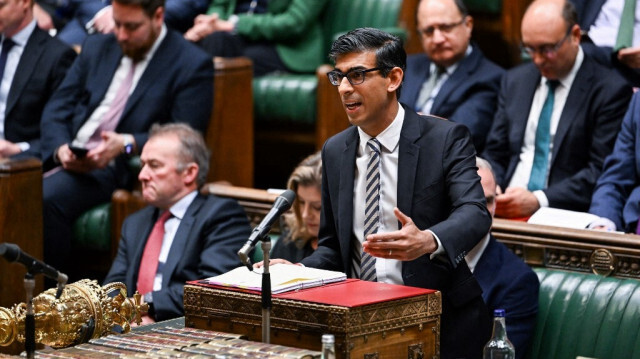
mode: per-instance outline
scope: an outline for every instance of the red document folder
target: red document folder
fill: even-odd
[[[377,282],[364,281],[357,279],[348,279],[344,281],[307,289],[288,292],[273,295],[273,298],[296,300],[329,305],[334,305],[346,307],[357,307],[382,302],[435,293],[436,290],[427,289]],[[240,292],[260,294],[258,291],[249,291],[235,288],[211,285],[197,281],[186,282],[192,285],[210,287],[214,288]]]

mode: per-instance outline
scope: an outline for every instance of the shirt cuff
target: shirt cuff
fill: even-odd
[[[445,254],[445,250],[440,240],[436,234],[432,231],[431,230],[427,230],[428,232],[432,234],[438,246],[438,248],[432,254],[431,252],[430,259],[432,259],[432,260],[438,256]]]
[[[88,34],[92,34],[95,33],[96,29],[94,28],[95,20],[105,12],[111,8],[111,5],[108,5],[97,12],[91,20],[86,23],[85,28]]]
[[[539,203],[540,207],[549,207],[549,203],[545,193],[541,190],[537,190],[533,192],[534,195],[537,199]]]
[[[609,219],[604,217],[600,217],[592,222],[587,226],[588,229],[592,229],[596,227],[601,226],[605,227],[607,231],[616,231],[616,226],[614,222]]]
[[[20,148],[21,152],[24,152],[30,149],[30,144],[27,142],[19,142],[15,144]]]

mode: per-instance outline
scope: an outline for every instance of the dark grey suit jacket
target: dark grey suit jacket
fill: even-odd
[[[221,274],[242,265],[236,254],[250,235],[250,229],[247,217],[244,211],[235,201],[212,196],[198,195],[188,208],[176,232],[167,261],[162,268],[162,290],[152,293],[156,320],[170,319],[184,314],[183,303],[183,287],[186,281],[201,279]],[[139,268],[146,241],[158,216],[158,208],[149,206],[127,217],[123,225],[117,255],[104,283],[119,282],[125,283],[130,296],[135,292]]]
[[[29,150],[20,154],[20,156],[32,156],[41,159],[40,142],[40,123],[43,110],[47,102],[61,82],[76,56],[75,52],[69,47],[58,40],[51,37],[45,32],[36,26],[28,40],[21,56],[8,94],[5,112],[5,139],[13,143],[22,142],[28,142],[30,146]]]
[[[577,73],[563,109],[553,141],[548,186],[544,191],[551,207],[587,212],[595,184],[601,173],[604,159],[611,151],[623,117],[632,93],[631,88],[618,75],[592,60],[589,56],[585,56],[583,63]],[[489,135],[483,157],[490,161],[496,176],[497,183],[505,189],[509,183],[518,163],[530,110],[536,88],[542,77],[533,63],[527,63],[508,71],[503,79],[496,116]]]
[[[464,257],[489,230],[491,218],[486,208],[483,192],[475,165],[475,154],[468,129],[462,125],[429,116],[420,116],[405,107],[406,112],[399,144],[398,185],[397,207],[412,219],[419,229],[430,229],[439,237],[446,252],[446,257],[431,261],[429,254],[403,263],[402,274],[404,285],[441,290],[443,294],[443,312],[441,324],[441,344],[442,358],[480,358],[482,349],[490,334],[490,318],[481,296],[481,288],[468,269]],[[302,261],[305,265],[350,273],[349,267],[353,241],[352,226],[355,161],[359,138],[356,126],[352,127],[328,139],[322,151],[323,166],[322,189],[322,212],[318,248],[313,254]],[[465,345],[459,345],[460,338],[465,338]]]

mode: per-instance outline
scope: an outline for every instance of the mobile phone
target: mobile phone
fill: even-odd
[[[88,152],[88,149],[71,145],[69,145],[69,149],[74,153],[76,157],[80,158],[84,158]]]

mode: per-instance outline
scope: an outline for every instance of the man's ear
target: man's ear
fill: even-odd
[[[191,185],[191,184],[196,182],[198,175],[199,170],[199,166],[196,163],[192,162],[190,162],[183,171],[183,180],[186,186],[187,185]]]
[[[390,71],[387,76],[388,80],[389,78],[388,92],[394,92],[399,88],[402,83],[403,78],[404,74],[402,69],[398,67],[393,67]]]

